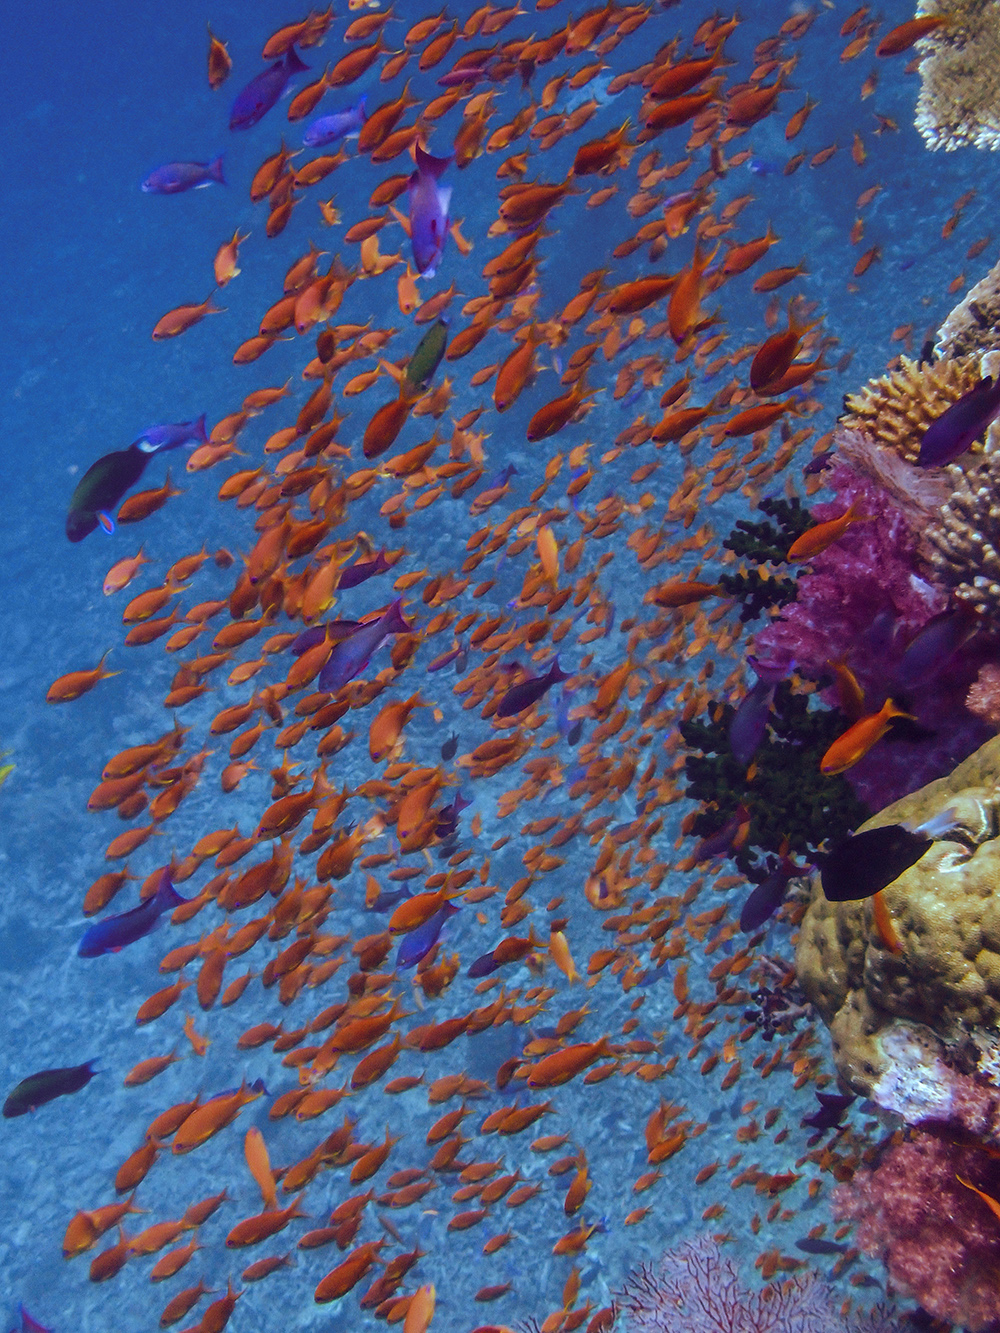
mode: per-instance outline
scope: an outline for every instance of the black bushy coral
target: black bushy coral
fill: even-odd
[[[845,729],[840,712],[809,706],[814,697],[796,693],[787,681],[777,687],[767,735],[754,756],[752,781],[747,782],[747,769],[732,756],[728,735],[734,711],[733,705],[711,705],[711,720],[693,720],[679,727],[689,752],[685,760],[686,796],[706,806],[696,818],[692,832],[701,839],[719,831],[742,802],[751,813],[748,842],[733,856],[739,869],[752,880],[759,880],[765,872],[764,853],[777,853],[786,837],[791,852],[810,857],[824,840],[835,840],[857,827],[869,814],[843,777],[826,778],[820,773],[819,762],[832,741]]]
[[[795,540],[813,525],[813,518],[797,498],[790,500],[772,497],[761,500],[759,508],[774,521],[749,522],[740,519],[722,545],[740,557],[757,562],[785,563],[789,549]],[[767,570],[755,568],[747,572],[723,573],[718,580],[725,592],[741,603],[740,619],[744,622],[754,619],[771,607],[784,605],[795,600],[797,589],[796,580],[773,575]]]

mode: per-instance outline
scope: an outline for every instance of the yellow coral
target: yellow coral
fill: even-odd
[[[944,358],[931,365],[918,363],[901,355],[899,369],[870,381],[857,392],[846,396],[846,412],[840,422],[847,430],[862,430],[882,444],[892,449],[909,462],[914,462],[918,454],[922,436],[934,419],[976,385],[980,377],[978,358],[973,356]]]

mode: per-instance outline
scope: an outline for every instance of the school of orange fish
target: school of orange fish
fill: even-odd
[[[738,616],[698,574],[726,559],[708,511],[729,496],[745,510],[789,467],[829,447],[807,420],[822,407],[823,313],[794,292],[803,263],[765,267],[777,236],[739,231],[748,193],[724,201],[727,177],[751,156],[739,140],[767,116],[782,119],[787,142],[803,132],[813,101],[788,85],[814,20],[844,60],[903,54],[933,27],[907,23],[889,35],[865,5],[841,23],[819,6],[785,20],[742,69],[726,53],[739,17],[611,2],[571,18],[556,0],[481,8],[463,22],[441,13],[410,24],[391,10],[310,13],[267,39],[264,60],[326,47],[330,63],[264,123],[273,138],[363,76],[406,81],[335,155],[277,147],[253,175],[254,243],[277,246],[292,217],[312,234],[252,337],[212,330],[237,365],[263,368],[276,340],[298,340],[302,381],[252,388],[187,458],[188,474],[219,469],[218,503],[244,511],[246,553],[187,553],[124,607],[125,645],[175,660],[164,733],[107,759],[88,808],[120,816],[83,912],[102,913],[132,879],[144,898],[157,890],[174,812],[209,787],[215,828],[171,852],[170,878],[188,898],[162,936],[161,987],[138,1007],[136,1024],[157,1024],[162,1050],[124,1078],[146,1096],[180,1074],[189,1095],[142,1123],[104,1198],[71,1201],[63,1252],[103,1283],[134,1264],[165,1285],[161,1324],[220,1331],[238,1306],[291,1312],[306,1297],[406,1329],[498,1327],[532,1314],[543,1333],[611,1327],[609,1293],[625,1272],[599,1266],[603,1236],[629,1227],[656,1254],[658,1214],[726,1232],[730,1187],[756,1192],[763,1278],[797,1269],[795,1212],[852,1169],[864,1144],[850,1135],[780,1166],[788,1129],[755,1080],[827,1087],[824,1042],[808,1027],[766,1049],[741,1017],[754,983],[790,981],[790,968],[741,935],[730,903],[743,877],[695,867],[678,803],[684,749],[676,727],[743,683]],[[405,199],[417,146],[450,161],[451,215],[435,286],[409,258]],[[355,677],[325,692],[318,682],[341,645],[390,614],[406,623],[375,635]],[[449,321],[443,359],[429,378],[407,376],[408,357],[443,316]],[[760,321],[757,340],[734,348],[718,302],[725,288]],[[685,1089],[709,1079],[733,1118],[711,1126],[687,1111]],[[501,706],[514,689],[548,671],[557,652],[566,680],[518,712]],[[152,336],[180,336],[217,308],[212,298],[164,313]],[[253,260],[239,229],[213,258],[220,289]],[[126,499],[118,523],[144,519],[177,493],[170,480]],[[507,409],[531,405],[516,475],[506,468]],[[55,681],[50,699],[73,701],[111,673],[102,665]],[[111,568],[103,591],[117,596],[151,563],[141,550]],[[588,269],[565,301],[547,290],[547,260]],[[438,933],[417,961],[397,961],[396,948],[432,921]],[[453,220],[491,195],[496,219],[483,235]],[[212,1298],[199,1259],[229,1259],[229,1288]],[[223,41],[210,37],[209,79],[220,88],[231,68]],[[625,210],[632,235],[607,250],[602,216]],[[482,283],[460,293],[448,263],[473,257]],[[361,157],[349,191],[329,197],[341,171]],[[858,198],[857,245],[877,183]],[[880,257],[874,245],[856,261],[853,283]],[[247,443],[266,412],[266,440]],[[367,217],[347,202],[369,192]],[[851,97],[874,94],[874,71]]]

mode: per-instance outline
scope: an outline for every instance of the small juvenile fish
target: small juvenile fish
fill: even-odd
[[[68,1095],[85,1087],[96,1071],[92,1068],[93,1060],[81,1065],[42,1071],[28,1077],[17,1084],[4,1102],[2,1113],[5,1118],[12,1118],[34,1110],[39,1106],[61,1095]]]
[[[223,154],[219,155],[207,163],[189,162],[171,162],[156,169],[141,182],[141,191],[148,193],[170,195],[205,187],[213,183],[227,184],[223,172]]]

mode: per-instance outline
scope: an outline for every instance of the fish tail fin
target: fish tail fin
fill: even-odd
[[[210,161],[208,169],[211,178],[221,184],[227,185],[223,170],[223,160],[224,154],[220,153]]]
[[[284,66],[287,73],[298,73],[306,71],[310,68],[306,63],[302,61],[294,46],[289,47],[285,59]]]
[[[392,633],[411,633],[415,627],[406,621],[402,612],[402,599],[397,599],[392,602],[386,615],[385,630]]]
[[[194,424],[194,429],[198,440],[203,443],[208,443],[208,435],[206,429],[206,418],[207,414],[203,412]]]

